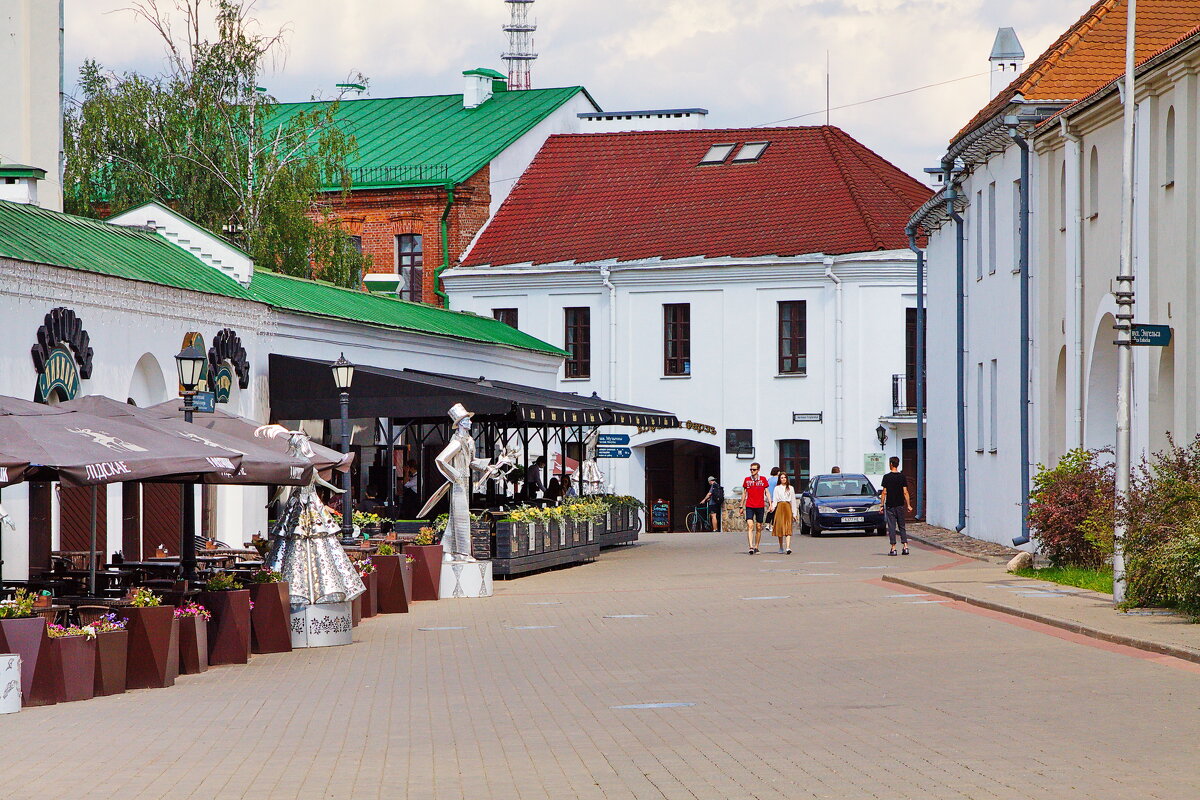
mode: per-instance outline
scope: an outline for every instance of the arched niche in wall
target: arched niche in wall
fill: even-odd
[[[1112,448],[1115,442],[1117,378],[1117,348],[1113,345],[1115,317],[1106,312],[1100,319],[1094,335],[1087,379],[1087,393],[1085,409],[1085,447],[1090,448]]]
[[[136,405],[143,408],[163,402],[168,399],[166,380],[162,367],[157,358],[152,353],[144,353],[136,364],[130,383],[127,396]]]

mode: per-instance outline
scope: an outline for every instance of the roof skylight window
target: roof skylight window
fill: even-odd
[[[748,142],[743,145],[732,160],[735,163],[753,162],[758,160],[770,143],[766,141],[760,141],[758,142]]]
[[[716,144],[711,146],[701,161],[700,165],[709,164],[718,164],[723,163],[736,146],[736,144]]]

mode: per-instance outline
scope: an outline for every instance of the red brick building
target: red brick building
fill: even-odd
[[[333,209],[373,262],[364,280],[367,288],[423,303],[444,305],[438,277],[443,269],[456,263],[550,135],[578,131],[578,114],[600,110],[583,87],[508,91],[504,77],[492,70],[478,69],[465,72],[466,90],[463,94],[418,97],[342,100],[338,115],[346,130],[354,135],[359,149],[350,163],[352,186],[349,196],[332,198]],[[314,103],[284,105],[283,109],[309,109]]]

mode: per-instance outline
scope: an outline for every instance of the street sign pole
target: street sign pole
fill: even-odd
[[[1126,581],[1124,551],[1126,526],[1121,517],[1121,507],[1130,489],[1131,450],[1132,328],[1134,299],[1133,250],[1133,177],[1134,115],[1136,103],[1135,84],[1135,55],[1136,0],[1128,0],[1127,13],[1125,77],[1124,82],[1121,235],[1120,265],[1115,295],[1118,308],[1114,328],[1117,334],[1118,364],[1116,403],[1116,454],[1115,499],[1117,513],[1114,527],[1113,584],[1114,605],[1125,601]]]

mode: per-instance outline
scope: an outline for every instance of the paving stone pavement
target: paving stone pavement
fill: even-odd
[[[973,798],[1183,798],[1200,796],[1194,744],[1200,732],[1197,665],[1168,658],[1143,659],[1124,649],[885,583],[882,572],[927,571],[962,560],[920,544],[909,557],[887,558],[886,539],[858,536],[796,537],[792,556],[742,553],[744,534],[645,535],[642,545],[606,552],[597,563],[497,583],[494,598],[417,604],[413,613],[365,620],[353,646],[255,657],[250,663],[183,677],[175,687],[36,709],[0,717],[0,797],[184,799],[274,798],[471,798]],[[618,708],[653,703],[688,704],[657,708]]]

